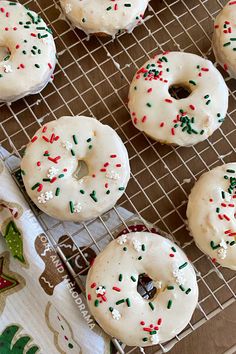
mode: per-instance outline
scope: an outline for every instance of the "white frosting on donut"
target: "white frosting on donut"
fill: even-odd
[[[117,240],[113,240],[96,258],[88,274],[86,286],[88,305],[97,322],[108,334],[119,339],[128,345],[149,346],[167,341],[183,330],[190,320],[198,301],[198,288],[194,269],[181,249],[169,240],[159,235],[146,232],[138,232],[120,236]],[[145,273],[152,279],[154,287],[158,289],[152,299],[144,299],[137,291],[137,286],[139,275]]]
[[[53,37],[50,30],[40,16],[34,12],[27,9],[22,4],[5,1],[1,1],[0,6],[0,46],[8,48],[8,53],[4,59],[0,62],[0,101],[5,101],[9,102],[14,101],[29,94],[33,94],[37,93],[43,89],[51,78],[56,62],[56,51]]]
[[[133,122],[136,127],[154,139],[163,143],[187,146],[195,144],[208,138],[221,124],[225,117],[228,106],[228,89],[219,71],[215,68],[211,62],[196,55],[187,53],[177,52],[172,52],[159,55],[145,63],[142,67],[136,74],[131,85],[129,95],[129,107]],[[188,88],[191,92],[189,97],[178,100],[170,96],[169,89],[171,86],[182,86]]]
[[[125,147],[118,135],[113,129],[93,118],[75,116],[77,117],[63,117],[56,121],[52,121],[37,131],[26,149],[21,165],[24,183],[29,196],[42,211],[58,219],[76,221],[84,221],[98,216],[112,208],[124,192],[130,176],[129,160]],[[82,160],[87,166],[88,172],[85,166],[81,165]]]
[[[213,39],[213,48],[216,59],[219,64],[234,78],[236,78],[236,1],[229,1],[217,17],[215,21],[215,25]]]
[[[216,261],[223,266],[236,270],[236,209],[236,163],[230,163],[215,168],[209,172],[202,175],[195,185],[190,194],[187,211],[188,223],[191,232],[198,247],[205,253],[211,257],[213,261]]]
[[[131,32],[135,26],[142,22],[143,16],[149,1],[150,0],[73,0],[60,0],[61,5],[66,15],[74,25],[88,34],[93,33],[104,33],[113,36],[120,30],[124,30]]]

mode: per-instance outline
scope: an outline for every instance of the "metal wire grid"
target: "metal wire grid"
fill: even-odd
[[[113,211],[91,222],[73,226],[53,220],[47,217],[32,206],[40,222],[80,286],[84,290],[84,270],[75,273],[71,266],[71,259],[66,259],[63,253],[57,230],[63,230],[69,240],[73,240],[77,250],[71,258],[81,257],[87,265],[86,250],[91,247],[98,253],[113,237],[118,227],[127,228],[134,215],[149,221],[170,234],[177,240],[192,261],[197,271],[200,291],[199,305],[188,327],[178,336],[168,343],[145,350],[146,353],[163,352],[169,349],[180,340],[235,301],[236,285],[236,273],[212,264],[196,247],[190,238],[185,227],[185,213],[187,197],[194,182],[203,172],[225,162],[233,161],[235,157],[235,81],[226,77],[230,92],[230,104],[227,120],[212,138],[191,148],[175,148],[161,145],[151,140],[133,128],[126,106],[128,87],[135,71],[148,58],[160,50],[180,50],[192,52],[214,60],[211,50],[211,36],[214,19],[227,0],[178,0],[151,1],[145,22],[131,34],[120,34],[114,42],[109,38],[100,38],[92,37],[89,42],[85,35],[63,20],[58,7],[58,1],[38,0],[39,1],[20,1],[40,13],[53,29],[59,56],[59,62],[55,72],[55,80],[40,94],[28,97],[10,105],[1,104],[0,131],[0,143],[12,154],[22,156],[25,145],[33,134],[42,124],[66,114],[72,115],[79,114],[96,116],[101,122],[111,125],[122,138],[129,152],[132,174],[131,180],[124,196]],[[133,353],[140,352],[138,348],[122,348],[115,342],[121,352]],[[81,249],[80,234],[87,235],[87,243]],[[116,225],[110,224],[110,219],[117,219]]]

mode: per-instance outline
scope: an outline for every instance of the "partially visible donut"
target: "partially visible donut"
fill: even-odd
[[[198,247],[211,258],[213,262],[217,262],[223,266],[236,270],[236,182],[236,163],[230,163],[217,167],[202,175],[193,188],[190,195],[187,210],[188,225],[192,235]]]
[[[24,184],[29,196],[40,209],[51,216],[61,220],[82,221],[94,218],[111,209],[124,192],[130,176],[130,171],[128,155],[125,147],[120,138],[113,129],[93,118],[75,116],[77,117],[63,117],[56,121],[52,121],[37,131],[26,149],[21,165]]]
[[[30,94],[35,94],[39,92],[44,88],[51,78],[56,62],[56,50],[51,30],[47,26],[41,17],[34,12],[29,10],[19,3],[10,1],[1,1],[0,6],[0,40],[1,46],[6,48],[6,55],[0,63],[0,101],[11,102]]]
[[[135,26],[142,22],[143,16],[149,1],[150,0],[84,0],[80,1],[76,0],[60,0],[61,6],[69,20],[77,27],[82,30],[87,34],[94,34],[115,36],[120,31],[124,31],[131,32]]]
[[[229,1],[222,10],[217,17],[215,21],[214,31],[213,38],[213,49],[217,62],[234,78],[236,78],[236,1]]]
[[[181,249],[168,239],[156,234],[145,232],[138,232],[120,236],[118,239],[112,241],[96,258],[88,273],[86,287],[87,300],[91,312],[101,327],[110,335],[117,338],[127,345],[134,346],[148,346],[164,342],[172,338],[184,329],[190,320],[198,301],[198,289],[195,272],[191,264]],[[137,290],[139,276],[145,274],[153,281],[153,285],[157,290],[153,298],[145,299]]]
[[[129,108],[133,123],[139,130],[144,132],[153,139],[163,143],[184,146],[191,146],[204,140],[210,136],[222,123],[226,115],[228,104],[228,90],[223,78],[220,73],[211,62],[194,54],[178,52],[167,52],[157,56],[145,63],[135,75],[130,87],[129,96]],[[191,94],[186,98],[180,99],[173,98],[169,91],[172,86],[178,86],[186,88]]]

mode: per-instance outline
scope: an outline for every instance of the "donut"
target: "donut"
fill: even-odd
[[[214,261],[225,267],[236,270],[236,185],[236,163],[230,163],[217,167],[202,175],[193,188],[189,197],[187,212],[188,226],[197,246],[203,252],[209,256]]]
[[[236,1],[229,1],[217,17],[215,21],[213,37],[212,45],[216,60],[229,74],[231,77],[236,78],[236,25]]]
[[[129,94],[129,101],[128,105],[134,126],[155,140],[165,144],[171,144],[183,146],[191,146],[204,140],[210,136],[222,123],[225,117],[228,106],[228,89],[221,75],[211,62],[196,55],[188,53],[176,52],[166,52],[155,57],[144,64],[136,73],[130,87]],[[174,87],[183,87],[190,93],[187,98],[177,99],[171,96],[169,91]]]
[[[5,49],[5,56],[0,62],[0,101],[5,102],[13,102],[29,94],[35,94],[41,91],[47,84],[51,78],[56,62],[56,51],[52,33],[43,20],[39,15],[16,2],[6,1],[1,1],[0,8],[0,37],[1,47]]]
[[[111,209],[124,192],[130,176],[130,171],[128,155],[125,147],[120,138],[113,129],[93,118],[75,116],[77,117],[62,117],[56,121],[52,121],[38,130],[27,146],[21,164],[21,171],[26,191],[37,207],[47,214],[57,219],[77,222],[92,219]]]
[[[110,336],[115,337],[130,346],[148,346],[164,342],[172,338],[184,329],[190,320],[198,300],[198,287],[194,270],[191,264],[181,249],[168,239],[156,234],[145,232],[137,232],[123,235],[111,242],[96,258],[88,273],[86,284],[86,295],[89,308],[96,321]],[[156,290],[154,297],[147,299],[141,296],[137,289],[139,276],[145,274],[151,279]]]
[[[145,10],[146,10],[149,0],[85,0],[81,1],[75,0],[60,0],[61,6],[68,19],[78,28],[82,30],[87,34],[94,34],[115,36],[118,32],[123,31],[131,32],[136,26],[142,22]]]

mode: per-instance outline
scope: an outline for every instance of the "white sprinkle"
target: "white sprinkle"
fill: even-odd
[[[47,201],[51,199],[53,199],[53,192],[52,191],[49,191],[45,192],[45,200]]]
[[[113,319],[118,320],[120,320],[121,316],[120,312],[116,309],[113,309],[112,314]]]
[[[106,178],[111,179],[117,180],[120,179],[120,175],[113,170],[109,171],[106,173]]]
[[[225,240],[223,238],[220,243],[220,245],[223,249],[227,250],[228,246]]]
[[[4,65],[4,72],[7,73],[12,73],[13,70],[12,69],[11,65]]]
[[[71,150],[73,146],[71,142],[67,141],[66,142],[62,142],[62,146],[68,150]]]
[[[219,258],[223,260],[224,259],[226,258],[227,254],[227,250],[223,248],[219,248],[221,249],[218,249],[217,253]]]
[[[72,10],[72,4],[70,3],[66,3],[65,8],[65,10],[66,14],[70,13]]]
[[[96,289],[96,294],[104,295],[106,292],[106,291],[105,287],[101,286],[98,286]]]
[[[59,170],[56,168],[52,166],[52,167],[49,168],[48,172],[47,177],[51,179],[52,178],[56,176]]]
[[[134,241],[132,241],[134,249],[138,252],[140,252],[142,248],[142,246],[141,242],[135,239],[132,240]]]
[[[82,209],[82,207],[80,203],[76,203],[74,206],[74,213],[80,213]]]
[[[183,275],[183,271],[179,269],[178,265],[175,262],[172,267],[172,271],[173,277],[174,277],[177,284],[180,285],[184,285],[185,281],[185,279]]]
[[[123,235],[121,236],[117,239],[117,243],[121,245],[126,243],[127,241],[127,235]]]
[[[158,334],[153,334],[152,336],[151,334],[150,341],[152,344],[158,344],[159,342],[159,338]]]
[[[39,196],[38,197],[38,201],[41,205],[42,202],[42,204],[46,203],[45,194],[43,193]]]

